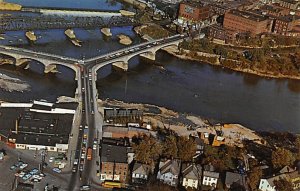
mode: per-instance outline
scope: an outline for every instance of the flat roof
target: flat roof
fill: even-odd
[[[104,143],[102,143],[101,150],[101,162],[110,162],[123,163],[127,163],[127,147],[124,146],[112,145]]]
[[[262,21],[269,19],[265,16],[257,14],[256,13],[237,10],[236,9],[234,10],[230,10],[229,12],[230,14],[245,18],[246,19],[247,19],[259,22]]]

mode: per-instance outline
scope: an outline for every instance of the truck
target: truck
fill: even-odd
[[[90,146],[87,150],[87,160],[92,160],[92,149]]]

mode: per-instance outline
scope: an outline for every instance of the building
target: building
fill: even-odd
[[[105,108],[104,111],[104,120],[108,123],[117,125],[121,126],[125,126],[129,123],[136,123],[141,124],[143,121],[143,112],[139,110],[135,109],[128,109],[110,108]]]
[[[177,159],[172,159],[174,160],[164,160],[160,161],[159,166],[159,170],[157,175],[157,179],[164,183],[169,185],[172,186],[177,186],[178,182],[179,175],[180,171],[181,161]]]
[[[234,31],[237,33],[249,33],[252,35],[257,35],[262,33],[266,33],[271,31],[271,20],[268,19],[268,17],[258,14],[251,12],[242,11],[238,10],[231,10],[227,12],[226,11],[224,18],[223,27],[228,30]]]
[[[2,137],[4,136],[9,146],[19,149],[38,150],[44,149],[48,151],[61,152],[67,152],[68,149],[69,139],[71,133],[74,114],[78,104],[74,103],[70,103],[64,106],[43,101],[35,101],[32,103],[27,104],[21,103],[2,103],[1,105],[0,112],[6,113],[5,115],[0,117],[0,122],[5,119],[7,126],[1,130]],[[16,114],[9,114],[8,111],[16,111]]]
[[[181,23],[187,23],[189,24],[198,23],[202,21],[204,21],[210,18],[210,7],[199,2],[185,2],[187,1],[180,3],[178,17],[178,22]]]
[[[265,179],[266,178],[261,179],[259,185],[259,189],[262,191],[276,191],[274,183],[275,180],[286,179],[287,179],[287,176],[285,174],[281,174],[276,176],[275,176]]]
[[[228,189],[235,189],[233,188],[240,186],[238,187],[242,187],[247,191],[249,190],[248,187],[246,180],[246,175],[244,174],[235,173],[231,172],[226,172],[225,183],[225,184]]]
[[[291,10],[296,10],[300,8],[300,2],[296,0],[279,0],[278,3],[280,6]]]
[[[143,164],[139,163],[135,163],[133,167],[132,174],[132,182],[135,183],[146,183],[149,177],[150,171],[151,173],[151,169],[150,165]]]
[[[276,34],[284,35],[289,36],[300,36],[300,16],[290,15],[286,15],[288,16],[282,16],[276,17],[275,21],[274,19],[273,29],[272,31]]]
[[[116,126],[108,125],[103,127],[103,137],[114,138],[119,139],[117,138],[122,138],[126,137],[130,139],[135,136],[142,135],[150,135],[150,131],[149,130],[145,128],[138,127]]]
[[[219,178],[219,174],[218,172],[214,172],[214,167],[211,165],[206,165],[205,167],[204,165],[203,177],[202,181],[202,185],[214,187],[218,186],[217,185],[217,183]]]
[[[187,187],[198,189],[201,184],[202,170],[202,169],[201,165],[197,165],[193,163],[194,164],[183,164],[182,169],[182,178],[183,176],[182,184],[185,188],[189,188]]]
[[[101,162],[100,167],[100,180],[103,181],[108,180],[115,181],[119,181],[123,183],[127,181],[128,169],[128,163],[127,152],[128,148],[125,146],[115,145],[104,143],[103,142],[100,151],[100,158]]]
[[[300,173],[298,171],[295,171],[288,173],[288,181],[290,181],[292,183],[294,191],[295,190],[300,190]]]

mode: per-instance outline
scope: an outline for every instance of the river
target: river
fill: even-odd
[[[166,107],[180,112],[198,115],[221,122],[238,123],[256,130],[266,130],[287,131],[300,133],[300,81],[271,79],[235,72],[206,64],[180,60],[169,55],[162,51],[158,51],[156,63],[152,63],[136,57],[130,60],[128,73],[112,72],[110,66],[106,67],[99,71],[97,85],[101,99],[111,98],[129,102],[148,103]],[[103,37],[99,29],[92,30],[74,29],[79,39],[83,41],[83,46],[79,48],[72,45],[65,37],[62,30],[34,31],[40,37],[35,45],[30,45],[27,41],[23,32],[6,32],[6,40],[0,41],[1,44],[5,44],[62,55],[79,58],[88,58],[124,47],[118,43],[117,34],[127,34],[134,40],[134,44],[141,42],[140,38],[135,35],[131,27],[112,28],[113,37],[109,39]],[[15,71],[14,67],[1,66],[0,72],[12,75],[31,84],[31,91],[22,93],[11,93],[0,90],[0,99],[11,101],[28,101],[34,99],[45,99],[53,101],[60,95],[74,96],[76,85],[73,72],[65,68],[59,68],[61,73],[54,75],[46,75],[42,73],[43,67],[39,64],[32,64],[31,69],[27,71],[20,69]],[[123,6],[119,3],[93,0],[60,1],[54,0],[45,1],[23,0],[10,0],[10,2],[22,3],[27,6],[48,5],[63,6],[79,8],[84,1],[84,8],[104,7],[104,9],[118,10]],[[162,65],[163,69],[156,65]]]

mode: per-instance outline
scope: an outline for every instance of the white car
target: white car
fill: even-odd
[[[49,163],[55,162],[54,161],[55,157],[50,157],[49,159]]]
[[[28,166],[29,165],[25,163],[23,164],[19,167],[21,170],[22,170]]]

